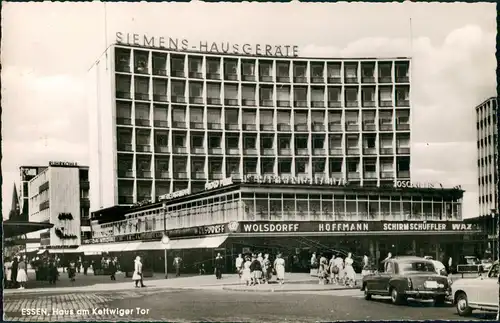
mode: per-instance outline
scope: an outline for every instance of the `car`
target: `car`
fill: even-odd
[[[471,278],[459,279],[454,282],[451,287],[452,291],[453,303],[456,307],[457,313],[461,316],[469,316],[473,310],[495,311],[499,311],[498,301],[499,285],[499,264],[497,260],[491,267],[486,275],[481,275],[475,278]]]
[[[431,262],[433,263],[435,270],[436,273],[443,276],[447,276],[447,273],[446,268],[442,262],[435,260],[430,259]]]
[[[482,269],[487,272],[488,272],[493,264],[493,261],[490,259],[485,259],[481,260]]]
[[[384,266],[385,269],[383,273],[377,272],[363,277],[360,290],[364,291],[364,296],[366,300],[370,300],[373,295],[390,296],[392,303],[397,305],[405,303],[408,298],[419,299],[433,299],[436,305],[440,305],[444,303],[449,295],[451,282],[448,277],[437,274],[434,265],[432,261],[424,258],[411,256],[402,256],[393,258],[386,260]]]

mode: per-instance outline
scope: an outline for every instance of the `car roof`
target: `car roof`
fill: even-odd
[[[387,260],[393,260],[397,262],[401,262],[416,261],[432,262],[431,260],[423,258],[424,257],[410,256],[396,256],[398,257],[394,257]]]

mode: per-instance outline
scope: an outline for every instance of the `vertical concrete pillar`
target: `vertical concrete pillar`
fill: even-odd
[[[381,260],[380,257],[381,257],[379,247],[379,243],[377,240],[375,243],[375,257],[376,265],[378,266]]]
[[[435,243],[435,260],[440,261],[440,245],[439,243]]]
[[[417,246],[416,241],[414,238],[412,242],[412,247],[413,255],[417,255]]]
[[[375,248],[373,239],[372,238],[369,242],[369,254],[370,258],[374,259],[375,255]]]

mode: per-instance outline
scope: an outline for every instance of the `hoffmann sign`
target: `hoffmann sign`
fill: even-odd
[[[149,47],[153,47],[178,51],[195,51],[208,53],[221,54],[251,55],[262,56],[291,57],[298,57],[298,46],[294,45],[251,44],[245,43],[244,44],[225,42],[215,42],[203,41],[192,43],[185,39],[174,38],[161,36],[151,36],[143,34],[116,32],[116,43],[119,44]]]

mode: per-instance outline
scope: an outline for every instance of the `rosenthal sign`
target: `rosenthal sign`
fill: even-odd
[[[343,179],[327,178],[323,177],[315,178],[297,177],[287,176],[257,176],[247,175],[243,177],[242,183],[251,183],[274,184],[291,184],[314,185],[328,185],[335,186],[333,185],[344,186],[348,183]]]
[[[191,43],[186,39],[182,39],[159,36],[150,36],[143,34],[116,32],[116,40],[117,44],[131,45],[149,47],[153,47],[178,51],[192,51],[205,52],[219,54],[238,54],[263,56],[294,57],[298,57],[298,46],[294,45],[281,45],[259,44],[242,44],[226,42],[214,42],[202,41],[195,43]]]
[[[205,190],[209,190],[230,185],[234,184],[233,183],[232,177],[229,177],[229,178],[213,181],[205,184]]]
[[[187,189],[181,190],[171,193],[166,194],[159,196],[159,200],[168,200],[184,196],[189,195],[191,192],[189,188]]]
[[[56,161],[50,161],[49,164],[49,166],[70,167],[76,167],[77,165],[77,163],[76,162],[72,162]]]

